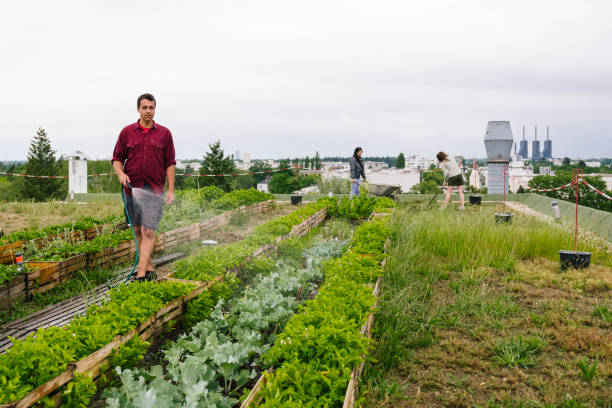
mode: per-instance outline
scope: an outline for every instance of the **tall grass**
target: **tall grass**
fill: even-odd
[[[559,262],[559,249],[573,249],[574,240],[571,232],[526,216],[516,215],[512,224],[495,224],[494,207],[468,208],[465,213],[451,210],[418,211],[413,207],[396,208],[392,221],[393,236],[387,259],[379,310],[374,328],[374,336],[376,340],[375,363],[369,363],[365,374],[373,393],[383,386],[385,373],[409,360],[415,349],[429,346],[436,342],[436,329],[447,328],[459,324],[463,316],[478,315],[494,320],[517,315],[520,308],[510,294],[485,293],[478,287],[488,272],[477,270],[483,267],[512,272],[519,261],[545,258]],[[593,261],[608,265],[612,264],[610,254],[596,242],[579,244],[579,250],[593,251]],[[434,291],[441,280],[450,280],[448,287],[456,292],[453,299],[441,303],[440,294],[436,297]]]
[[[511,224],[496,224],[494,220],[494,209],[489,207],[471,208],[465,214],[454,211],[429,211],[421,212],[416,216],[411,216],[404,211],[402,229],[409,231],[410,240],[419,247],[419,252],[428,259],[441,258],[449,270],[464,270],[482,266],[494,267],[509,272],[515,270],[517,260],[544,258],[552,260],[559,260],[558,250],[570,250],[574,248],[574,237],[567,231],[539,221],[532,217],[517,215]],[[578,249],[593,252],[595,261],[609,262],[609,257],[602,248],[591,242],[579,242]]]

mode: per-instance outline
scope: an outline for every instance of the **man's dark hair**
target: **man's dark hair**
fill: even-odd
[[[154,102],[156,105],[156,101],[153,95],[149,93],[145,93],[141,95],[140,95],[137,100],[137,108],[141,107],[140,106],[141,101],[144,99]]]

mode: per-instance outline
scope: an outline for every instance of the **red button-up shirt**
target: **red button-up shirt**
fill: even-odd
[[[166,169],[170,166],[176,164],[175,157],[175,151],[171,132],[167,128],[153,122],[152,128],[146,134],[138,122],[124,127],[120,133],[114,149],[112,161],[120,161],[124,167],[124,171],[130,179],[130,183],[133,187],[142,188],[146,182],[157,194],[163,194],[166,177]],[[130,194],[130,190],[125,191]]]

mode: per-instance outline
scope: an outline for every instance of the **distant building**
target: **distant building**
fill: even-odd
[[[542,154],[543,158],[547,159],[551,159],[552,157],[552,142],[549,138],[549,128],[547,125],[547,136],[545,141],[544,142],[544,148]]]
[[[246,163],[250,163],[251,161],[251,157],[250,153],[245,152],[243,155],[243,162]]]
[[[601,166],[601,162],[599,161],[585,161],[586,166],[589,167],[599,167]]]
[[[405,163],[405,169],[414,171],[421,170],[425,170],[429,169],[430,165],[435,163],[433,158],[422,157],[419,155],[410,155],[405,158],[406,165]]]
[[[540,166],[539,170],[539,174],[542,175],[550,175],[552,174],[552,170],[550,166]]]
[[[384,162],[365,161],[365,163],[364,163],[367,169],[375,170],[379,170],[383,169],[388,168],[388,163]]]
[[[267,177],[263,180],[259,182],[258,182],[256,186],[258,191],[260,191],[268,193],[269,191],[269,183],[271,176],[265,176]]]
[[[238,149],[235,153],[235,160],[241,160],[241,155],[239,150]]]
[[[187,167],[191,168],[193,172],[199,172],[199,171],[202,166],[203,165],[199,162],[184,162],[180,160],[177,160],[175,165],[176,169],[179,169],[184,171],[188,168]]]
[[[252,163],[250,162],[238,161],[234,161],[234,164],[237,169],[242,170],[247,170],[251,167]]]
[[[520,142],[520,146],[518,154],[522,159],[526,159],[529,157],[528,154],[528,142],[525,138],[525,126],[523,126],[523,138]]]

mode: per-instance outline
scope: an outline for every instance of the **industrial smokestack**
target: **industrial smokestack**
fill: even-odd
[[[535,135],[535,139],[532,143],[532,160],[540,160],[541,156],[540,145],[540,141],[538,141],[537,136],[537,125],[534,126]]]
[[[546,129],[546,140],[549,140],[549,127],[547,124]]]
[[[525,127],[523,124],[522,132],[523,136],[523,140],[525,140]]]

